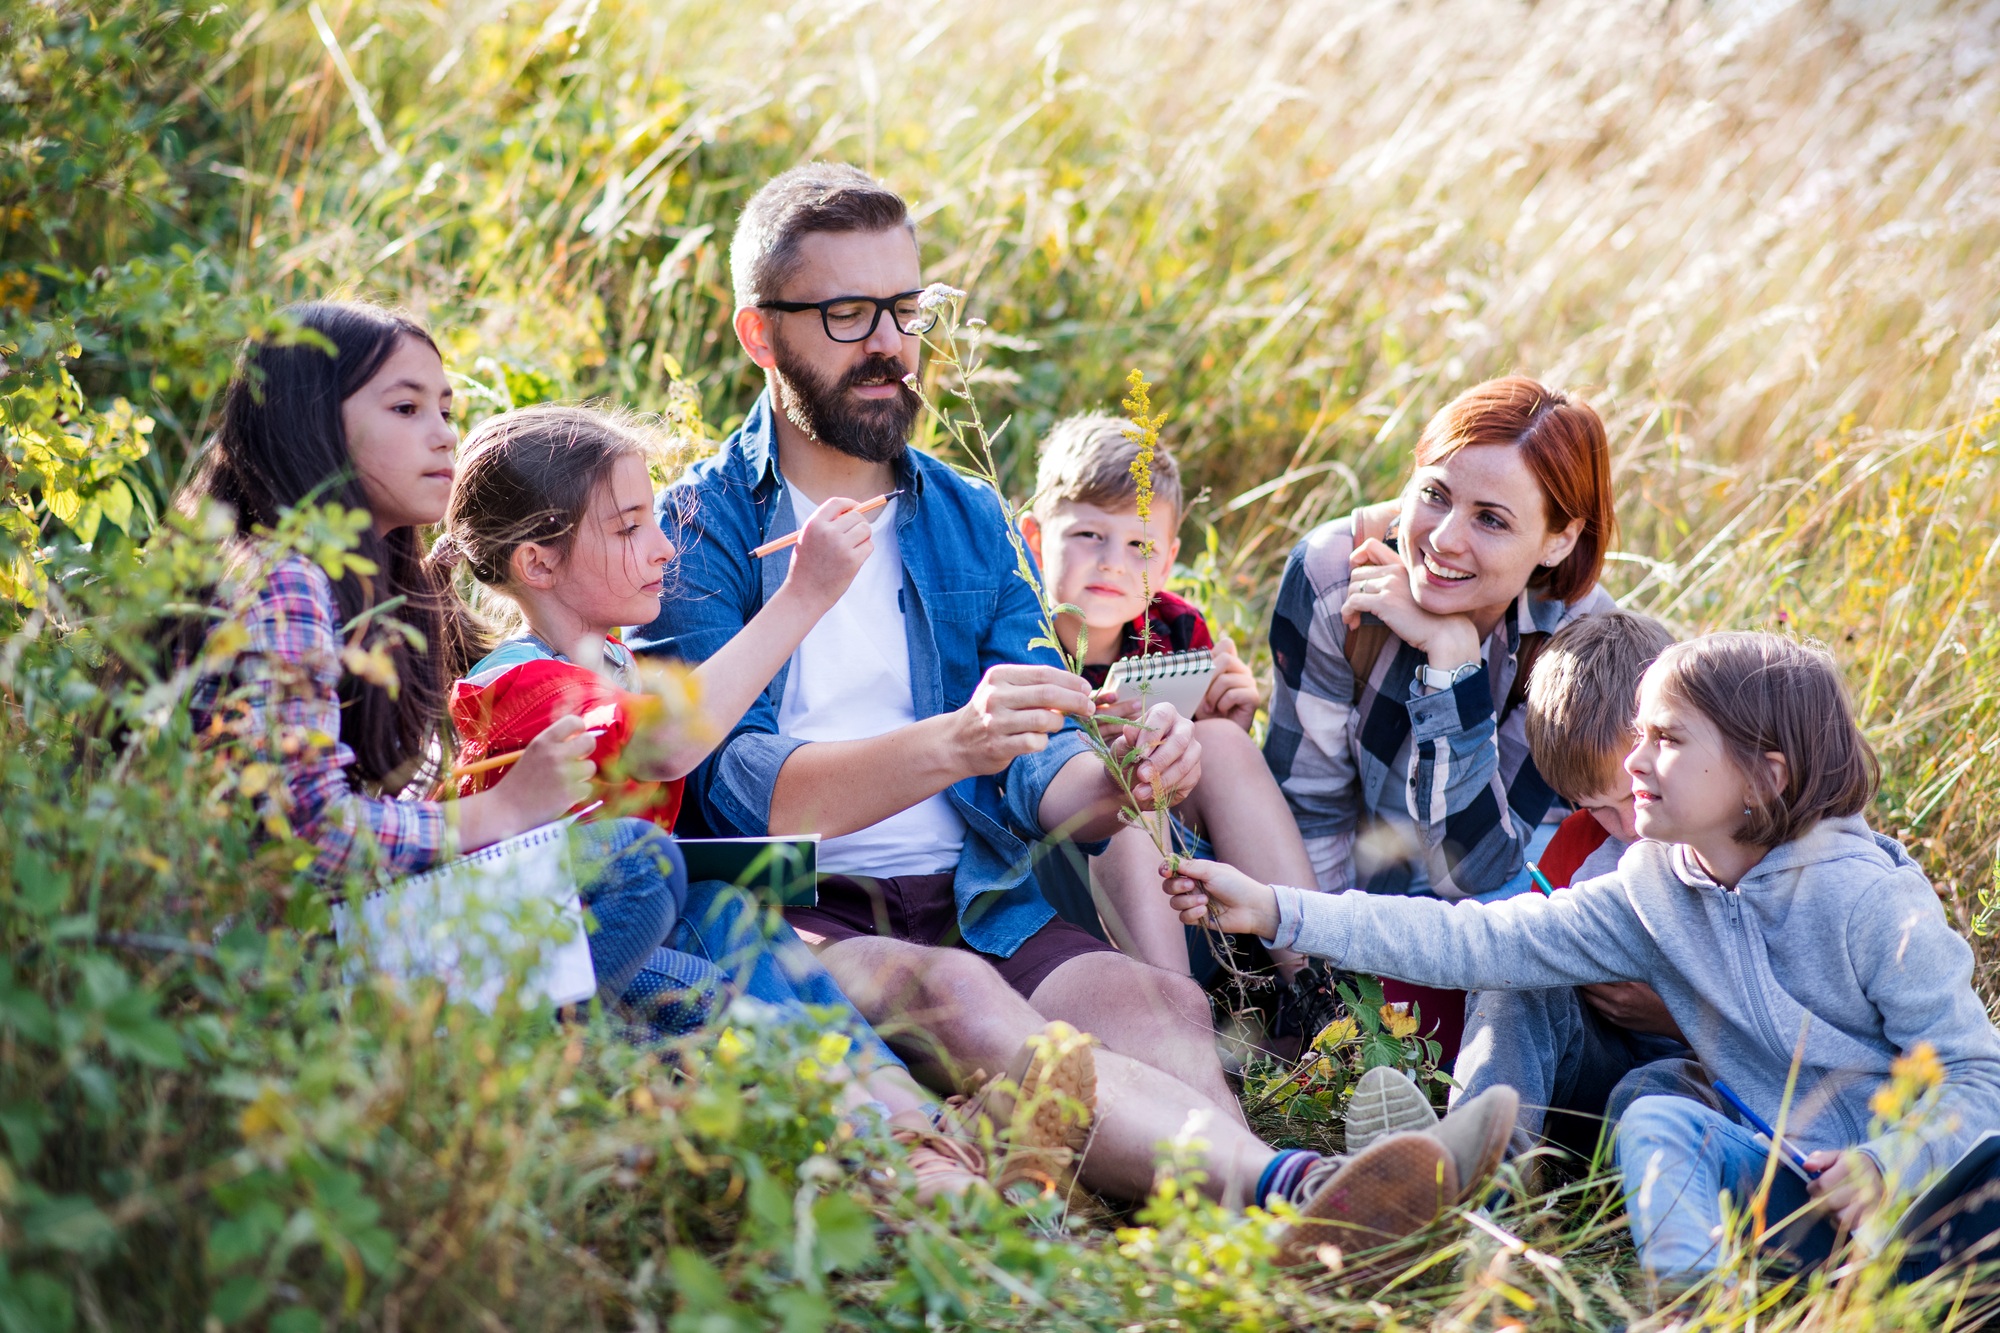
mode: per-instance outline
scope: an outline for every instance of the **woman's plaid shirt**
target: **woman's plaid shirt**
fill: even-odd
[[[1344,517],[1317,527],[1290,553],[1270,629],[1276,674],[1265,755],[1306,840],[1322,890],[1433,894],[1448,900],[1502,889],[1524,869],[1526,843],[1556,800],[1528,754],[1523,707],[1497,717],[1512,685],[1521,635],[1532,630],[1551,632],[1577,618],[1616,606],[1600,587],[1572,606],[1527,590],[1485,643],[1482,667],[1448,691],[1428,692],[1415,679],[1425,655],[1391,637],[1356,700],[1340,609],[1348,588],[1352,522]]]

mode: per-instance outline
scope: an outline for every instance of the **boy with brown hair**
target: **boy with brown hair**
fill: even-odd
[[[1202,756],[1203,781],[1176,809],[1177,820],[1205,846],[1196,851],[1276,882],[1312,884],[1315,879],[1297,826],[1249,730],[1262,698],[1254,675],[1227,637],[1215,640],[1200,609],[1165,588],[1178,551],[1183,495],[1178,466],[1167,448],[1157,445],[1151,461],[1152,497],[1148,521],[1141,522],[1133,465],[1139,451],[1126,420],[1104,414],[1082,414],[1056,423],[1041,444],[1035,493],[1022,516],[1022,530],[1056,604],[1078,609],[1057,617],[1056,630],[1067,656],[1084,647],[1081,675],[1101,689],[1116,661],[1136,655],[1211,650],[1216,671],[1193,717]],[[1087,892],[1079,878],[1045,874],[1042,884],[1060,913],[1087,928],[1100,918],[1113,943],[1156,966],[1187,973],[1199,931],[1181,925],[1159,894],[1158,854],[1143,830],[1127,827],[1102,855],[1090,858]],[[1103,712],[1131,711],[1136,699],[1105,700]],[[1289,953],[1278,960],[1288,977],[1299,966]]]
[[[1570,988],[1474,992],[1466,996],[1464,1038],[1454,1068],[1453,1102],[1500,1083],[1518,1089],[1522,1105],[1515,1137],[1517,1148],[1543,1133],[1548,1112],[1562,1113],[1546,1127],[1552,1140],[1588,1156],[1602,1126],[1642,1091],[1678,1091],[1682,1065],[1670,1062],[1622,1084],[1628,1074],[1657,1062],[1693,1058],[1659,995],[1643,982],[1619,982]],[[1640,613],[1609,611],[1580,619],[1553,636],[1537,660],[1526,701],[1526,732],[1535,766],[1557,795],[1574,808],[1549,843],[1537,867],[1545,893],[1610,872],[1637,837],[1631,777],[1621,762],[1633,747],[1638,685],[1648,666],[1676,640],[1663,624]]]

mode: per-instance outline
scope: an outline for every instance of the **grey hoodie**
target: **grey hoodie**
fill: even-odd
[[[1854,817],[1823,820],[1801,837],[1772,850],[1730,891],[1708,878],[1685,846],[1639,841],[1624,854],[1615,871],[1548,897],[1530,894],[1491,904],[1277,888],[1280,924],[1271,943],[1412,983],[1460,989],[1524,989],[1639,979],[1658,991],[1711,1078],[1724,1081],[1766,1120],[1777,1124],[1795,1052],[1801,1066],[1783,1131],[1811,1150],[1858,1145],[1905,1187],[1954,1162],[1982,1131],[2000,1128],[2000,1037],[1971,986],[1973,951],[1949,925],[1929,881],[1898,844]],[[1946,1073],[1937,1110],[1914,1132],[1870,1138],[1869,1098],[1889,1073],[1891,1060],[1922,1043],[1932,1046]]]

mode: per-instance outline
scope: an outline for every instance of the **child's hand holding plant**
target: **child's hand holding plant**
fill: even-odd
[[[1141,721],[1122,728],[1109,745],[1109,763],[1119,763],[1136,748],[1140,759],[1130,773],[1132,797],[1144,807],[1150,807],[1162,793],[1169,805],[1176,803],[1199,783],[1201,747],[1194,737],[1193,722],[1181,716],[1170,703],[1154,704]]]
[[[1220,863],[1194,858],[1182,859],[1173,873],[1162,864],[1163,890],[1170,896],[1171,904],[1184,923],[1196,925],[1211,921],[1223,932],[1253,934],[1267,940],[1275,935],[1279,922],[1277,902],[1273,889],[1239,870]]]

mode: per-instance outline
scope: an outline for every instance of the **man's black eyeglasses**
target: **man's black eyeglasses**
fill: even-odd
[[[818,302],[762,301],[757,308],[793,313],[816,310],[820,313],[825,332],[831,340],[843,343],[860,343],[872,336],[884,312],[889,312],[896,326],[903,334],[918,335],[930,330],[937,323],[938,311],[922,309],[920,288],[885,298],[862,296],[841,296]]]

